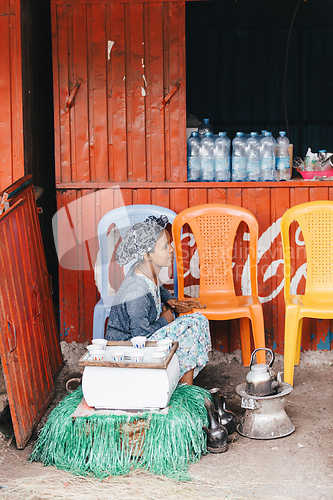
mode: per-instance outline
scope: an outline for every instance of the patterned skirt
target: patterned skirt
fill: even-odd
[[[155,341],[160,340],[166,337],[171,338],[179,343],[179,347],[176,351],[180,367],[180,378],[189,370],[194,369],[194,377],[198,374],[201,369],[208,363],[208,353],[211,349],[211,341],[209,327],[209,323],[206,317],[200,313],[192,313],[194,314],[183,315],[176,319],[171,323],[157,330],[149,339]]]

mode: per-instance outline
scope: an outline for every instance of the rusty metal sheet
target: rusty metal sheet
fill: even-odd
[[[25,446],[33,430],[52,399],[54,387],[45,334],[48,323],[44,323],[41,291],[39,287],[39,270],[36,264],[33,240],[33,228],[29,222],[29,213],[24,199],[18,201],[0,216],[0,353],[17,446],[20,450]]]
[[[0,194],[1,197],[5,191],[8,195],[8,201],[11,207],[19,199],[24,199],[26,214],[26,222],[31,229],[31,254],[33,257],[36,268],[36,285],[40,299],[40,305],[41,309],[49,361],[53,378],[57,376],[61,368],[63,360],[60,345],[60,338],[54,310],[52,279],[48,272],[39,222],[38,217],[33,184],[31,175],[21,178]]]

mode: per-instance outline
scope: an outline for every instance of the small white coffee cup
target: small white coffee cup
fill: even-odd
[[[105,339],[93,339],[92,341],[92,345],[95,345],[99,347],[99,349],[105,349],[106,346],[108,341]]]
[[[161,352],[165,354],[169,349],[169,346],[167,345],[156,345],[158,346],[154,347],[154,351],[159,352]]]
[[[119,351],[121,350],[112,352],[111,356],[111,360],[114,361],[124,361],[124,351]]]
[[[87,350],[88,350],[90,354],[95,351],[100,350],[101,350],[100,346],[92,344],[87,346]]]
[[[144,357],[143,351],[140,349],[136,348],[130,353],[131,359],[131,361],[135,363],[139,363],[143,361]]]
[[[157,340],[157,345],[160,346],[164,346],[169,350],[171,349],[172,341],[172,340],[173,339],[165,337],[167,338],[162,339],[158,341]]]
[[[103,359],[104,355],[104,350],[95,350],[91,351],[90,355],[94,361],[99,361]]]
[[[145,336],[136,336],[131,339],[132,345],[137,349],[142,349],[145,347],[146,341],[147,340]]]
[[[153,362],[158,363],[160,363],[164,361],[166,354],[166,353],[162,351],[156,351],[158,350],[154,351],[153,351],[151,355]]]

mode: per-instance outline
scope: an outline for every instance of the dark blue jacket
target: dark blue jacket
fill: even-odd
[[[122,340],[128,340],[135,336],[144,336],[148,338],[157,330],[168,324],[167,320],[161,317],[156,321],[157,312],[153,296],[150,292],[146,281],[132,272],[133,271],[129,271],[119,289],[112,304],[105,337],[109,341]],[[163,304],[174,297],[166,289],[160,286],[161,300]]]

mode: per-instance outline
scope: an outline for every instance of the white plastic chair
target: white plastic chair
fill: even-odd
[[[109,315],[114,296],[108,293],[108,284],[109,256],[107,238],[107,233],[111,224],[115,224],[122,238],[123,238],[130,226],[138,222],[144,221],[148,216],[153,215],[157,217],[165,214],[168,218],[171,225],[177,214],[171,210],[160,206],[139,204],[116,208],[104,215],[100,221],[98,227],[98,236],[101,259],[101,297],[95,306],[93,320],[93,339],[104,338],[105,322]],[[177,283],[176,262],[174,259],[174,267],[173,271],[174,281],[174,293],[177,293]],[[124,266],[125,275],[134,261]]]

